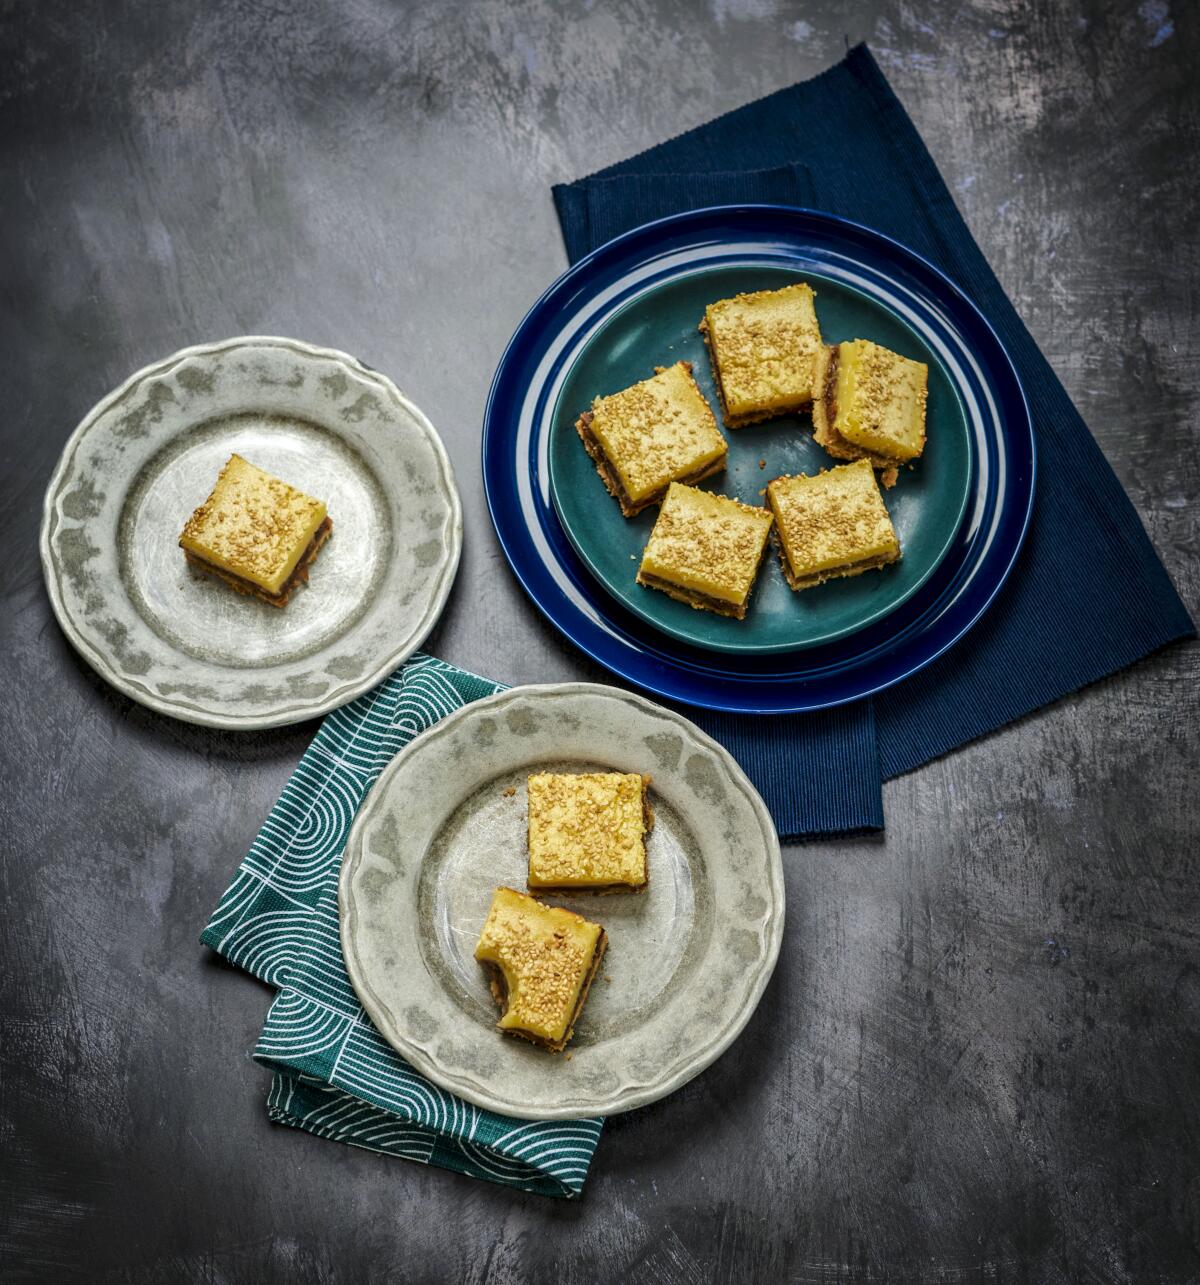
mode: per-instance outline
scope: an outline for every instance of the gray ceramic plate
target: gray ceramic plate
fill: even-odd
[[[778,956],[784,919],[784,890],[778,841],[764,804],[728,753],[681,716],[618,689],[589,684],[519,687],[462,708],[408,745],[387,768],[365,801],[348,837],[340,884],[341,939],[349,974],[367,1013],[388,1042],[433,1082],[484,1108],[528,1119],[578,1118],[630,1110],[671,1093],[714,1061],[740,1033],[762,995]],[[525,886],[526,775],[533,770],[594,770],[600,768],[650,773],[656,822],[647,844],[651,885],[645,894],[547,898],[603,923],[610,945],[565,1058],[497,1032],[498,1011],[473,952],[496,885]]]
[[[189,348],[142,370],[93,408],[70,438],[47,491],[41,537],[43,569],[52,606],[69,640],[103,677],[135,701],[185,721],[239,730],[277,726],[320,715],[362,693],[419,646],[443,608],[457,568],[462,536],[461,508],[446,452],[430,422],[389,380],[342,353],[283,338],[249,337]],[[233,451],[325,500],[335,529],[313,568],[308,586],[281,611],[189,571],[177,543],[183,522],[209,493],[221,466]]]

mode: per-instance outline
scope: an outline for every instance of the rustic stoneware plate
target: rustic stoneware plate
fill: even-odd
[[[340,935],[349,975],[369,1016],[389,1043],[433,1082],[481,1107],[524,1119],[568,1119],[621,1112],[664,1097],[704,1069],[732,1043],[753,1013],[775,965],[783,931],[784,890],[778,841],[763,802],[729,754],[680,715],[614,688],[582,683],[516,688],[462,708],[410,743],[384,772],[361,808],[348,838],[340,881]],[[546,898],[604,924],[610,945],[568,1050],[572,1056],[555,1055],[496,1030],[498,1010],[473,952],[496,886],[526,887],[526,776],[533,770],[603,770],[649,772],[656,822],[647,844],[651,886],[645,894]]]
[[[298,722],[333,709],[365,691],[418,647],[440,614],[453,581],[461,546],[461,507],[447,455],[431,423],[389,380],[345,354],[284,338],[248,337],[189,348],[138,372],[92,410],[70,438],[47,491],[41,537],[42,562],[51,603],[67,637],[101,676],[137,702],[184,721],[232,729],[262,728]],[[308,586],[281,610],[189,571],[177,542],[183,522],[208,494],[222,465],[233,452],[325,500],[335,529],[313,567]]]

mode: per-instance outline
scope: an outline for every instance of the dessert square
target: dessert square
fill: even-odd
[[[897,479],[898,465],[919,457],[924,450],[928,365],[904,357],[870,341],[856,340],[823,348],[818,358],[818,394],[813,403],[814,438],[836,459],[868,458],[882,473],[883,484],[889,488]]]
[[[284,607],[298,584],[307,580],[309,569],[333,527],[324,504],[234,454],[224,465],[209,497],[195,510],[183,528],[179,542],[190,565],[221,580],[240,593],[252,595],[276,607]]]
[[[808,406],[813,399],[815,387],[815,363],[822,342],[814,305],[814,291],[804,282],[778,289],[738,295],[709,305],[700,327],[707,342],[726,426],[736,428]]]
[[[596,398],[590,411],[583,412],[575,426],[607,489],[618,501],[624,516],[632,516],[661,499],[671,481],[699,482],[724,468],[728,449],[709,404],[696,384],[690,363],[680,361],[669,367],[657,368],[655,376],[609,396]]]
[[[535,891],[643,891],[648,885],[645,836],[653,826],[653,814],[647,797],[648,775],[610,772],[573,774],[539,773],[528,777],[528,887]]]
[[[770,511],[679,484],[671,484],[640,562],[637,583],[659,590],[696,608],[739,619],[745,618],[748,599],[762,561],[773,518]]]
[[[897,561],[902,552],[869,460],[864,459],[810,476],[802,475],[776,478],[767,485],[767,499],[774,517],[785,577],[793,590],[805,589],[832,578],[850,576]]]
[[[570,1039],[608,942],[603,927],[563,908],[546,906],[527,895],[504,886],[496,889],[474,956],[491,970],[491,990],[502,1010],[498,1028],[556,1052],[562,1050]]]

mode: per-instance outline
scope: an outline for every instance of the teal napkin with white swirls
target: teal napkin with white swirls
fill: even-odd
[[[267,1106],[270,1119],[322,1136],[536,1193],[567,1198],[580,1196],[603,1121],[526,1122],[483,1111],[434,1086],[406,1063],[376,1031],[358,1001],[344,967],[338,926],[337,887],[345,840],[358,807],[385,766],[405,744],[452,711],[504,687],[419,653],[371,692],[326,717],[201,935],[202,942],[236,965],[278,989],[253,1056],[274,1071]]]

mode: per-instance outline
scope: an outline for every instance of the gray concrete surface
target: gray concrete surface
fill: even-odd
[[[789,923],[780,968],[759,1012],[735,1049],[679,1095],[609,1124],[582,1203],[555,1203],[270,1127],[263,1110],[266,1073],[247,1061],[269,994],[200,950],[196,933],[314,729],[224,736],[162,721],[109,692],[70,651],[50,616],[35,552],[41,494],[64,439],[90,405],[132,370],[187,343],[247,332],[290,334],[349,350],[393,376],[437,423],[454,458],[468,515],[464,567],[432,650],[510,683],[601,676],[532,613],[503,562],[485,514],[477,460],[481,406],[502,345],[530,302],[565,264],[548,189],[817,70],[866,37],[928,142],[972,228],[1129,490],[1193,614],[1199,605],[1197,478],[1200,14],[1180,0],[776,3],[772,0],[439,4],[145,0],[81,5],[8,3],[0,9],[1,389],[3,711],[0,872],[0,1273],[10,1280],[245,1281],[1132,1281],[1200,1279],[1200,944],[1197,648],[1181,647],[886,787],[887,837],[787,849]]]

